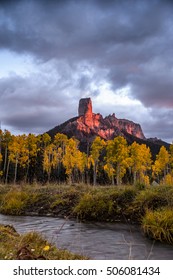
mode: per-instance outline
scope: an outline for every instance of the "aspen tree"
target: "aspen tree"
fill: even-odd
[[[24,134],[22,135],[14,136],[13,134],[12,139],[12,140],[9,144],[9,154],[8,159],[10,164],[10,162],[14,163],[15,167],[14,174],[14,185],[16,182],[17,177],[18,165],[19,165],[24,168],[25,168],[28,161],[29,156],[29,152],[27,146],[26,135]]]
[[[98,164],[100,155],[105,145],[105,141],[103,140],[98,136],[94,139],[94,140],[91,146],[90,158],[89,161],[91,161],[93,165],[94,172],[93,173],[93,184],[96,185]]]
[[[170,160],[170,156],[169,153],[163,145],[160,149],[160,150],[152,167],[153,171],[153,174],[157,176],[159,180],[160,182],[160,180],[159,176],[163,177],[163,179],[165,178],[168,173],[168,169]]]
[[[112,177],[112,184],[114,184],[114,176],[116,176],[116,183],[117,185],[121,184],[123,178],[126,172],[126,170],[129,165],[129,154],[128,149],[127,142],[125,138],[121,136],[117,136],[119,137],[115,137],[113,140],[109,140],[107,143],[106,150],[106,162],[105,171],[107,171],[108,175],[108,176]]]
[[[58,179],[60,176],[60,174],[62,169],[62,165],[63,157],[65,154],[65,149],[68,142],[68,139],[66,135],[59,133],[57,133],[54,138],[54,141],[53,142],[56,148],[57,165]]]
[[[64,166],[66,170],[66,173],[68,177],[69,184],[71,184],[73,180],[73,171],[74,169],[77,165],[77,161],[78,147],[79,141],[77,139],[71,138],[67,141],[67,143],[64,156],[63,157],[63,161],[62,161]]]
[[[57,133],[54,138],[54,141],[53,142],[58,149],[60,147],[62,151],[62,155],[66,154],[65,153],[65,148],[68,142],[68,139],[66,135],[59,133]]]
[[[33,167],[37,164],[36,163],[38,152],[40,149],[38,145],[40,140],[39,137],[38,138],[35,134],[31,134],[31,132],[27,137],[26,141],[27,139],[28,155],[27,169],[26,174],[26,181],[28,176],[30,166],[34,166]]]
[[[57,159],[56,155],[55,148],[54,144],[50,144],[44,149],[43,162],[43,170],[47,172],[48,176],[48,182],[50,181],[50,177],[52,169],[53,167],[54,169],[57,163]]]
[[[81,176],[82,183],[83,181],[84,183],[84,175],[85,169],[87,166],[87,156],[86,154],[81,152],[78,150],[77,149],[76,156],[76,169],[80,172]]]
[[[50,143],[51,142],[51,138],[48,133],[44,133],[42,136],[41,140],[43,144],[43,149],[47,147]]]
[[[151,164],[152,164],[150,148],[148,147],[144,144],[139,144],[135,142],[129,147],[130,155],[130,165],[132,172],[133,176],[133,180],[134,184],[135,184],[137,180],[142,183],[150,182],[148,180],[147,171],[151,169]]]
[[[169,152],[170,158],[169,157],[170,163],[169,161],[170,172],[173,177],[173,143],[172,143],[169,148]]]

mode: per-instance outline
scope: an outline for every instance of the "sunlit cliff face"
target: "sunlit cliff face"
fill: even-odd
[[[77,120],[77,130],[88,134],[92,132],[107,140],[111,139],[118,135],[122,135],[123,136],[124,131],[132,135],[142,139],[146,139],[143,133],[140,125],[128,120],[122,119],[117,119],[114,114],[108,116],[104,118],[103,118],[101,114],[94,114],[92,111],[92,103],[90,98],[84,98],[79,101],[79,106],[78,113],[79,111],[79,116]]]

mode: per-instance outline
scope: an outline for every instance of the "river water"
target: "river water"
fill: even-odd
[[[72,252],[83,254],[93,259],[101,260],[105,259],[116,260],[116,259],[120,260],[137,259],[135,260],[152,259],[158,260],[160,259],[167,260],[165,259],[173,260],[173,246],[152,241],[143,236],[138,226],[124,224],[96,223],[82,223],[75,220],[66,220],[61,218],[49,217],[21,216],[8,216],[0,214],[0,224],[9,224],[14,226],[19,233],[24,233],[30,231],[35,231],[40,232],[50,241],[60,248],[67,249]]]

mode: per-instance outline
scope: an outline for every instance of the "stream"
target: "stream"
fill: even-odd
[[[82,254],[92,259],[103,260],[103,259],[116,260],[126,260],[130,259],[141,260],[147,259],[160,260],[173,260],[173,246],[150,240],[143,235],[138,226],[118,223],[114,224],[106,223],[82,223],[75,220],[67,220],[62,218],[33,216],[8,216],[0,214],[0,224],[9,224],[14,226],[19,233],[23,233],[31,231],[36,231],[42,233],[44,237],[54,244],[59,248],[66,249],[72,252]]]

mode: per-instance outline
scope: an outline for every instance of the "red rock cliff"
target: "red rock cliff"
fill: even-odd
[[[53,129],[54,133],[60,132],[65,134],[70,137],[75,136],[79,141],[84,142],[92,142],[97,135],[106,140],[112,139],[115,137],[120,135],[126,137],[128,133],[128,135],[132,135],[140,139],[145,139],[143,132],[140,125],[128,120],[124,119],[120,119],[116,118],[115,114],[110,115],[104,118],[101,114],[96,114],[92,112],[92,102],[90,98],[82,98],[79,102],[78,113],[78,117],[69,120]]]
[[[104,118],[103,118],[101,114],[94,114],[92,111],[92,102],[90,98],[82,98],[79,102],[79,106],[78,110],[79,116],[77,120],[77,129],[82,132],[82,131],[87,133],[88,134],[93,133],[98,135],[107,140],[112,138],[118,135],[123,135],[123,132],[125,132],[141,139],[145,139],[145,137],[140,126],[140,125],[128,120],[122,119],[117,119],[114,114],[108,116]]]

